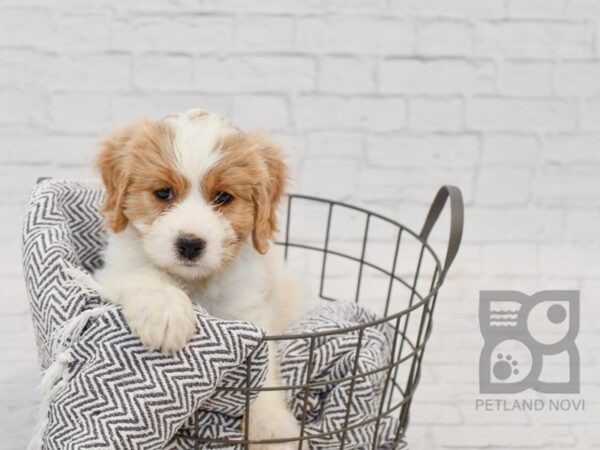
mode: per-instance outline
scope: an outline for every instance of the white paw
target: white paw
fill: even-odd
[[[196,332],[196,317],[190,300],[186,293],[174,286],[165,285],[161,287],[141,289],[127,296],[122,303],[124,315],[133,333],[137,335],[145,346],[153,350],[159,350],[164,353],[172,353],[182,349],[188,341]]]
[[[249,435],[251,440],[283,439],[286,438],[297,439],[300,435],[300,428],[299,424],[290,411],[284,407],[276,407],[273,403],[270,408],[264,407],[257,408],[253,407],[250,408]],[[259,444],[251,445],[250,448],[254,450],[285,450],[298,449],[298,440],[292,442],[265,444]]]

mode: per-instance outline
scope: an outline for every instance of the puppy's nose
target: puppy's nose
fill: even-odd
[[[182,235],[177,238],[175,245],[178,253],[181,258],[188,261],[192,261],[198,258],[202,252],[206,245],[206,241],[202,239],[196,237],[192,235]]]

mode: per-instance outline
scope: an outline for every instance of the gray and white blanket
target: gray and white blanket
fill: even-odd
[[[43,373],[41,419],[29,448],[42,450],[109,449],[113,450],[149,449],[192,450],[196,437],[240,439],[245,401],[244,395],[218,388],[228,387],[262,386],[268,352],[263,330],[250,323],[217,319],[196,306],[198,333],[182,351],[170,356],[147,350],[130,331],[118,308],[103,302],[95,289],[91,273],[101,265],[100,252],[105,242],[102,220],[97,211],[103,192],[95,183],[47,180],[35,186],[24,224],[23,254],[24,270]],[[357,333],[326,333],[315,340],[311,362],[308,339],[289,339],[278,347],[284,381],[290,385],[315,383],[306,396],[303,390],[290,390],[289,405],[299,420],[306,401],[305,435],[323,435],[309,440],[310,449],[331,449],[340,447],[340,433],[326,434],[347,424],[350,428],[344,437],[346,449],[365,449],[377,430],[379,448],[392,448],[397,428],[397,421],[389,417],[376,421],[384,380],[384,371],[358,378],[352,387],[350,380],[333,382],[349,377],[356,360],[359,374],[384,366],[389,361],[392,335],[385,325],[365,331],[360,353],[356,353]],[[290,329],[289,333],[333,330],[374,320],[372,314],[351,303],[332,303],[319,307]],[[204,443],[200,448],[218,448]],[[249,357],[251,373],[246,370]],[[365,426],[355,426],[369,419]]]

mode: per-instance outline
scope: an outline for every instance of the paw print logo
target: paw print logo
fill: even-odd
[[[515,291],[481,291],[480,296],[479,322],[484,341],[480,359],[480,393],[515,393],[531,388],[539,392],[550,393],[579,393],[579,355],[575,342],[579,327],[579,291],[541,291],[531,296]],[[560,382],[548,375],[544,362],[562,361],[564,373]]]
[[[500,380],[504,380],[508,379],[513,375],[518,375],[519,371],[517,367],[519,362],[511,357],[513,356],[509,354],[505,356],[501,353],[497,353],[497,360],[493,367],[494,376]]]

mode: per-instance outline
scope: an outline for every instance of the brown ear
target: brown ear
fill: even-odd
[[[277,222],[276,213],[278,205],[285,191],[288,177],[288,170],[283,158],[283,151],[259,131],[250,136],[255,146],[256,151],[260,154],[265,169],[261,180],[255,189],[254,196],[255,213],[253,234],[252,235],[254,248],[263,255],[268,251],[270,243],[277,231]]]
[[[117,232],[121,231],[128,225],[128,220],[124,213],[124,202],[126,195],[129,182],[126,167],[126,144],[130,140],[135,126],[130,126],[117,131],[107,138],[103,143],[99,154],[96,160],[96,166],[99,171],[106,190],[106,196],[101,208],[106,217],[106,224],[112,231]]]

